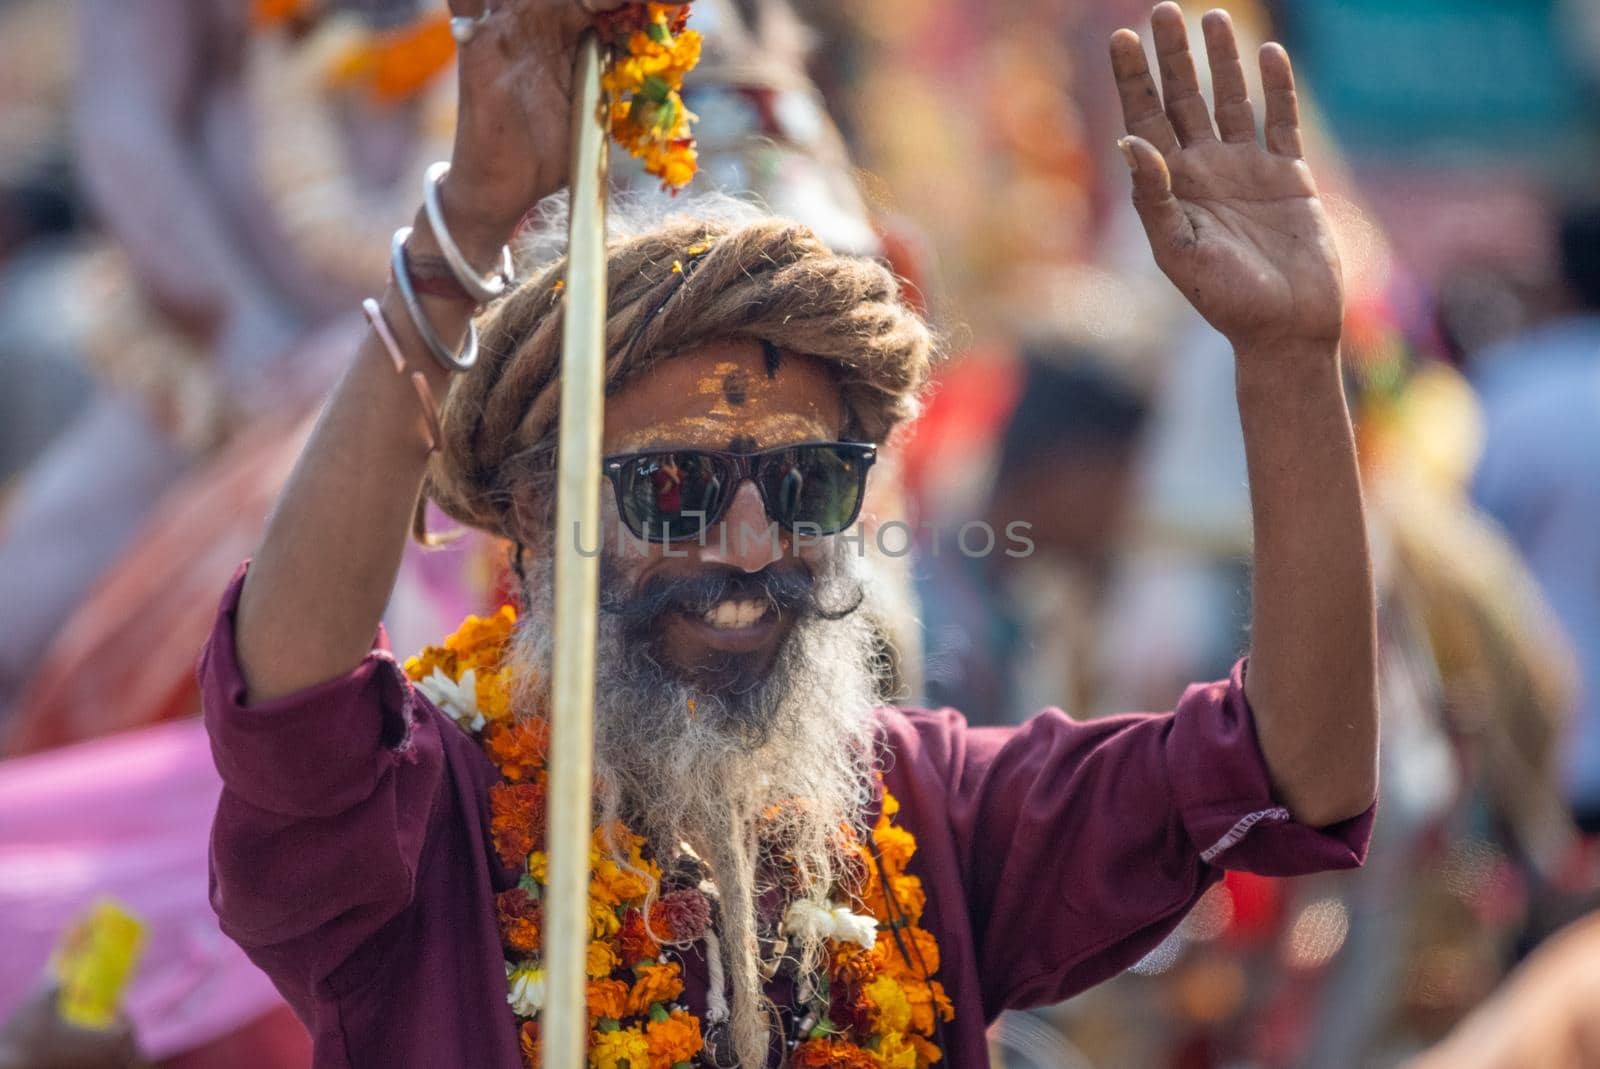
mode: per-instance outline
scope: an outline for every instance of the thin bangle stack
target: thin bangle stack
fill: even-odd
[[[431,165],[424,179],[424,203],[427,220],[444,259],[462,292],[479,307],[508,293],[514,285],[514,268],[510,246],[503,247],[497,272],[488,276],[479,276],[470,265],[453,238],[444,217],[440,187],[450,168],[446,161]],[[404,226],[396,231],[391,242],[391,275],[414,328],[435,361],[449,373],[465,371],[474,366],[478,355],[478,337],[476,325],[469,319],[467,337],[460,354],[450,351],[423,310],[407,261],[406,246],[413,228]],[[370,298],[363,302],[363,312],[398,373],[410,379],[417,391],[427,424],[430,453],[440,448],[440,418],[424,374],[411,369],[395,333],[378,302]]]

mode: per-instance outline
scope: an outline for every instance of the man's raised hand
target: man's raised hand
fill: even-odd
[[[1111,57],[1128,135],[1120,144],[1133,171],[1133,199],[1159,266],[1196,308],[1240,353],[1263,354],[1308,343],[1335,344],[1341,331],[1343,299],[1340,269],[1331,229],[1304,159],[1293,73],[1287,53],[1277,43],[1263,46],[1258,57],[1266,99],[1265,148],[1260,144],[1230,17],[1220,9],[1207,12],[1203,24],[1215,99],[1215,128],[1200,89],[1181,9],[1171,2],[1158,5],[1150,17],[1163,86],[1158,94],[1138,33],[1122,28],[1111,37]]]
[[[539,199],[565,186],[570,164],[570,128],[573,69],[577,41],[596,13],[621,7],[626,0],[450,0],[451,15],[474,20],[472,33],[459,47],[460,98],[451,173],[443,189],[447,214],[462,240],[495,250],[516,223]],[[483,242],[471,241],[479,233]]]

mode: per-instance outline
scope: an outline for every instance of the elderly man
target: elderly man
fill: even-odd
[[[1301,151],[1292,74],[1281,48],[1262,50],[1267,145],[1261,146],[1227,15],[1206,17],[1217,124],[1202,99],[1179,8],[1163,3],[1152,17],[1164,91],[1158,93],[1137,34],[1120,30],[1111,43],[1136,202],[1161,267],[1235,348],[1256,523],[1254,624],[1248,672],[1186,691],[1172,714],[1076,723],[1051,710],[1014,729],[969,729],[959,714],[884,707],[865,612],[874,588],[853,533],[876,445],[912,413],[930,361],[930,335],[877,264],[836,256],[801,226],[687,204],[683,213],[611,244],[605,444],[600,641],[589,957],[590,1064],[603,1067],[985,1065],[984,1025],[1003,1009],[1061,999],[1115,973],[1154,947],[1226,867],[1285,874],[1359,864],[1368,834],[1375,773],[1374,619],[1354,450],[1340,383],[1341,290],[1337,256]],[[572,45],[591,15],[573,0],[518,0],[494,6],[462,48],[460,121],[453,167],[439,189],[439,234],[420,211],[396,285],[368,311],[375,328],[332,397],[252,564],[228,592],[203,664],[209,730],[226,787],[214,831],[214,901],[226,928],[272,976],[313,1032],[317,1065],[514,1066],[539,1054],[544,739],[553,545],[551,478],[563,263],[525,280],[487,314],[479,365],[447,384],[448,345],[462,340],[482,281],[441,253],[450,243],[482,270],[528,207],[564,185]],[[524,563],[521,622],[477,621],[403,670],[372,642],[422,488],[457,519],[513,538]],[[418,387],[445,396],[437,426]],[[458,16],[481,16],[478,0],[454,0]]]

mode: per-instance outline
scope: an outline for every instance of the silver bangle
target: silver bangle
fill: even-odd
[[[475,324],[469,320],[467,337],[462,353],[457,357],[442,341],[426,316],[412,284],[406,259],[405,245],[412,232],[412,227],[402,227],[395,232],[391,246],[391,272],[413,325],[436,361],[451,372],[469,370],[476,362],[478,354],[478,337]]]
[[[449,162],[441,161],[430,166],[424,175],[424,203],[427,218],[443,257],[459,284],[479,304],[487,303],[503,295],[511,285],[515,273],[510,245],[503,246],[500,269],[497,273],[480,277],[467,261],[449,232],[444,216],[440,193],[442,181],[450,170]]]

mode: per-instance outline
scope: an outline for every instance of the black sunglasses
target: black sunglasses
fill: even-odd
[[[756,484],[769,518],[785,530],[820,536],[834,534],[850,526],[858,516],[863,503],[867,474],[876,458],[876,446],[867,443],[815,441],[749,453],[686,449],[634,453],[604,458],[604,472],[615,488],[618,511],[625,525],[636,537],[650,542],[669,543],[700,538],[723,518],[739,487],[747,478]]]

